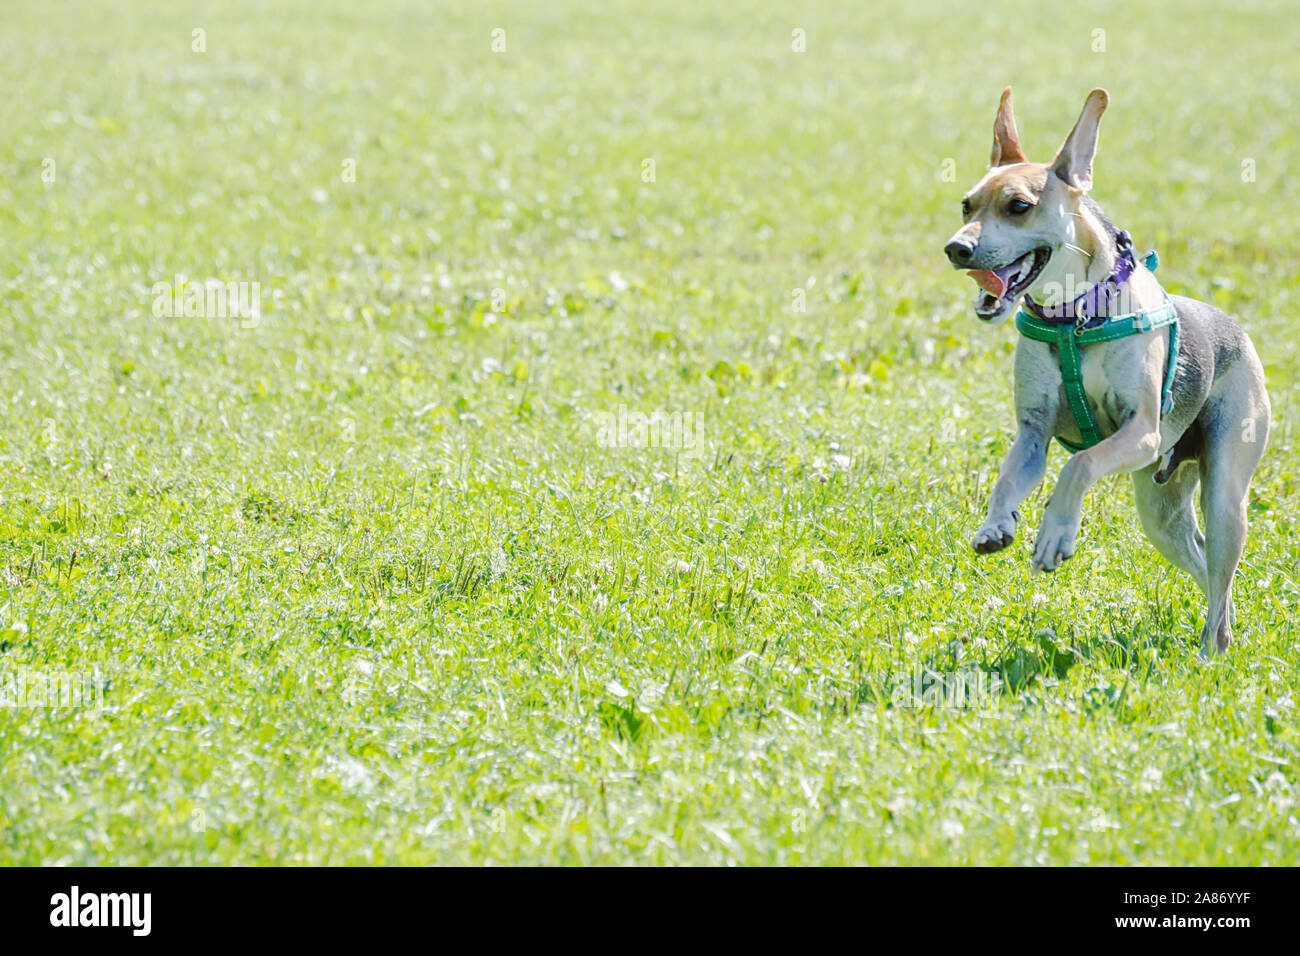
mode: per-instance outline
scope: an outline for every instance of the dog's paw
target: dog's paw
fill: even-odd
[[[1201,647],[1199,656],[1202,662],[1208,663],[1217,657],[1226,653],[1232,642],[1232,636],[1229,623],[1225,620],[1217,633],[1212,632],[1208,622],[1203,627],[1201,633]]]
[[[1001,550],[1013,542],[1017,522],[1020,516],[1014,511],[1011,515],[996,519],[990,518],[976,533],[972,541],[972,547],[978,554],[990,554]]]
[[[1052,572],[1074,554],[1078,526],[1077,522],[1063,523],[1049,512],[1045,515],[1036,540],[1032,562],[1032,569],[1037,572]]]

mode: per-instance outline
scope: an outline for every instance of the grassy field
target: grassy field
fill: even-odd
[[[7,689],[75,691],[69,706],[0,706],[0,863],[554,863],[1292,864],[1300,847],[1295,690],[1300,659],[1295,405],[1300,242],[1295,18],[1274,5],[1185,2],[981,5],[951,3],[370,3],[51,3],[6,8],[0,37],[0,670]],[[963,190],[984,172],[998,92],[1010,82],[1030,158],[1053,154],[1093,85],[1110,89],[1093,194],[1141,248],[1159,247],[1166,286],[1231,310],[1252,334],[1268,371],[1276,429],[1251,493],[1251,536],[1237,582],[1237,646],[1212,666],[1197,662],[1203,599],[1139,534],[1127,479],[1104,479],[1089,496],[1078,554],[1053,576],[1030,576],[1032,532],[1065,454],[1057,447],[1014,547],[981,560],[968,547],[1011,432],[1011,328],[980,328],[969,310],[975,287],[942,259]],[[216,282],[256,284],[261,309],[243,316],[169,309],[170,294]],[[635,415],[685,414],[704,445],[638,448]]]

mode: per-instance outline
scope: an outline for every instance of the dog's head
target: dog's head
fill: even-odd
[[[992,325],[1006,320],[1022,295],[1036,283],[1057,252],[1076,238],[1076,218],[1081,200],[1092,185],[1092,165],[1097,146],[1100,118],[1108,104],[1108,93],[1101,88],[1090,91],[1077,122],[1054,159],[1047,164],[1029,163],[1021,149],[1012,108],[1011,87],[1004,89],[995,121],[989,172],[961,199],[964,224],[949,240],[943,250],[954,267],[968,270],[982,290],[974,304],[977,317]]]

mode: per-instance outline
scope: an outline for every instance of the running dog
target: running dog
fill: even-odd
[[[1209,602],[1200,649],[1206,659],[1229,648],[1234,613],[1230,587],[1246,538],[1248,487],[1266,444],[1271,412],[1262,366],[1248,335],[1227,314],[1201,301],[1165,293],[1154,275],[1156,255],[1137,260],[1128,233],[1117,229],[1089,196],[1101,117],[1110,100],[1105,89],[1091,90],[1077,121],[1054,159],[1044,164],[1029,162],[1020,147],[1009,86],[1003,93],[995,121],[989,171],[962,197],[963,224],[943,248],[951,264],[974,278],[981,290],[973,306],[978,320],[993,326],[1006,320],[1023,297],[1014,358],[1014,389],[1018,431],[991,494],[986,519],[971,543],[980,555],[999,551],[1014,541],[1020,503],[1045,474],[1049,441],[1054,435],[1071,453],[1046,506],[1031,558],[1035,571],[1051,572],[1074,554],[1085,493],[1102,475],[1130,472],[1143,531],[1166,560],[1193,576]],[[1193,501],[1199,481],[1205,532],[1199,527]]]

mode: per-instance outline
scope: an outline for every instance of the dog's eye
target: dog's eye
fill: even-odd
[[[972,209],[970,200],[964,198],[961,203],[961,208],[963,216],[970,216]]]
[[[1022,199],[1016,198],[1010,201],[1007,208],[1009,213],[1013,215],[1021,215],[1027,212],[1032,208],[1032,204]]]

